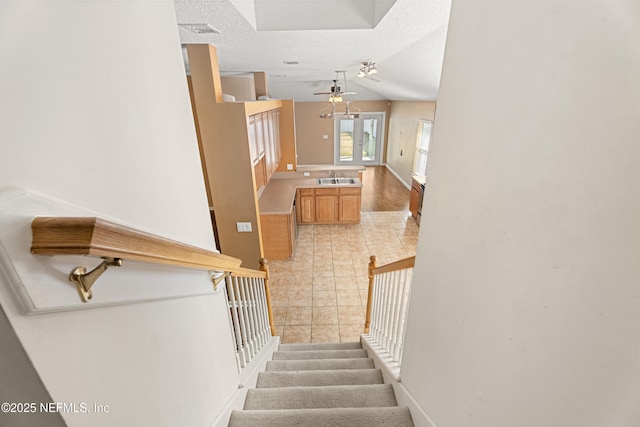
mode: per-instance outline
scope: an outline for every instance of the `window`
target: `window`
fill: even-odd
[[[413,174],[419,176],[426,176],[427,170],[427,160],[431,135],[432,122],[428,121],[421,121],[419,123],[416,141],[416,149],[414,159]]]

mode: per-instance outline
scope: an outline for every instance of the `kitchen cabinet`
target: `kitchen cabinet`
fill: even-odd
[[[287,260],[292,255],[295,246],[296,230],[296,214],[293,208],[289,214],[262,214],[260,218],[263,243],[264,256],[270,260]]]
[[[278,167],[281,159],[281,149],[279,137],[279,125],[280,113],[279,109],[276,109],[249,116],[249,135],[250,149],[255,175],[256,189],[267,184]]]
[[[409,209],[413,217],[417,218],[418,207],[418,203],[420,198],[420,193],[421,189],[418,181],[412,178],[412,183],[410,195],[409,205]]]
[[[300,188],[297,192],[298,222],[302,224],[328,224],[351,223],[359,223],[361,216],[361,188],[357,187],[335,187],[333,188]]]
[[[315,223],[334,223],[338,221],[338,188],[331,188],[329,189],[315,189]]]
[[[340,188],[339,190],[338,221],[342,223],[351,222],[359,222],[361,214],[361,188]]]
[[[297,195],[297,218],[298,222],[303,223],[315,223],[315,194],[314,189],[303,188],[298,190]]]
[[[266,186],[267,182],[266,177],[265,166],[264,161],[261,160],[256,163],[254,167],[254,171],[255,187],[257,189],[263,186]]]

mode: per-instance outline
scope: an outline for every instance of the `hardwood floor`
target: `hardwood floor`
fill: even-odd
[[[362,205],[361,210],[364,212],[389,211],[399,211],[408,210],[409,204],[410,190],[404,186],[398,178],[394,175],[384,166],[367,166],[363,177],[362,200]]]

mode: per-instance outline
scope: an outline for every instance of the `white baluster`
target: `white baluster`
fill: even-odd
[[[258,352],[256,340],[255,323],[255,314],[253,310],[253,303],[250,292],[249,287],[248,278],[244,277],[242,279],[242,285],[244,293],[248,322],[249,327],[248,334],[250,338],[251,358],[253,358]]]
[[[243,329],[243,319],[240,307],[240,296],[237,288],[236,277],[230,277],[227,286],[229,291],[232,314],[234,321],[234,327],[238,344],[238,350],[242,369],[246,366],[248,362],[247,358],[246,345]]]
[[[229,277],[225,281],[224,292],[227,299],[228,305],[228,311],[230,326],[231,328],[233,345],[236,357],[238,372],[240,372],[244,364],[241,361],[238,342],[236,321],[233,317],[233,313],[235,312],[233,298],[229,291]]]

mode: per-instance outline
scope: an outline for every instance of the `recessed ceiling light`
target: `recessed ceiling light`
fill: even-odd
[[[211,34],[209,33],[217,34],[221,34],[221,31],[213,27],[209,24],[179,24],[179,26],[193,32],[197,34]]]
[[[288,60],[290,61],[285,60],[284,62],[283,60],[284,64],[289,65],[295,65],[299,64],[299,61],[293,60]]]

